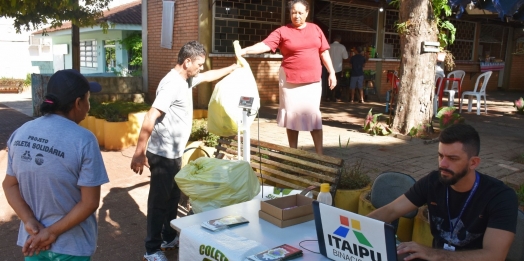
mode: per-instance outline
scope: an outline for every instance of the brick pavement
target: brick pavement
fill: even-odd
[[[370,107],[375,112],[384,112],[384,103],[370,102],[365,104],[333,103],[322,103],[325,154],[342,158],[350,162],[362,159],[365,167],[370,171],[370,176],[374,177],[386,170],[399,171],[410,174],[417,179],[437,167],[437,143],[426,144],[424,140],[376,136],[372,136],[359,132],[365,116]],[[143,242],[145,235],[145,217],[150,174],[147,169],[142,175],[136,175],[129,168],[130,158],[134,151],[134,146],[120,152],[102,151],[103,158],[110,178],[110,183],[103,185],[100,208],[97,213],[99,221],[99,233],[98,248],[92,260],[141,260],[144,251]],[[481,154],[482,162],[479,170],[514,185],[524,184],[524,165],[510,161],[524,152],[524,135],[522,129],[524,125],[524,117],[508,115],[507,112],[513,111],[512,101],[524,94],[497,92],[488,95],[488,114],[477,115],[473,112],[463,114],[467,122],[477,128],[481,136]],[[1,190],[0,195],[0,260],[22,260],[20,248],[15,245],[19,221],[7,203]],[[3,102],[0,96],[0,180],[4,178],[7,161],[5,149],[5,141],[12,131],[31,118],[20,112],[2,105],[7,104],[14,107],[18,102]],[[251,128],[251,137],[287,146],[287,140],[284,129],[277,127],[275,122],[277,106],[264,106],[260,112],[260,120],[254,122]],[[299,147],[306,150],[315,151],[309,133],[301,132],[299,138]],[[177,260],[177,251],[167,252],[169,260]],[[345,146],[348,139],[350,140],[348,148]]]

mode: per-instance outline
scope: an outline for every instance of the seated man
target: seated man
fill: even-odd
[[[432,249],[413,242],[403,242],[398,247],[398,254],[411,254],[403,260],[423,259],[428,260],[504,260],[512,243],[516,231],[517,205],[517,198],[515,192],[498,179],[479,173],[475,170],[480,164],[479,152],[480,146],[480,139],[478,133],[472,126],[464,124],[455,124],[443,130],[440,135],[438,152],[439,170],[430,173],[418,181],[406,193],[387,205],[372,212],[367,216],[386,222],[391,222],[425,204],[428,205],[432,237],[434,237]]]

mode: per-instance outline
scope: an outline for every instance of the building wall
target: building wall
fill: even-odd
[[[202,33],[208,33],[198,26],[201,18],[198,11],[199,5],[210,5],[207,1],[178,0],[175,4],[175,16],[173,36],[173,49],[165,49],[160,47],[160,38],[162,1],[148,1],[147,7],[148,31],[148,93],[149,101],[153,101],[158,84],[168,71],[175,66],[178,51],[183,44],[191,40],[201,40],[208,44],[206,40],[201,37]],[[257,82],[262,104],[278,103],[278,70],[282,59],[270,58],[253,58],[248,59]],[[391,83],[387,82],[387,70],[398,70],[400,63],[397,59],[390,61],[369,61],[365,66],[365,70],[377,70],[376,82],[379,93],[383,97],[391,87]],[[467,72],[463,85],[463,90],[472,90],[477,76],[480,74],[478,64],[475,60],[475,64],[459,63],[455,69],[462,69]],[[235,62],[235,58],[230,54],[216,54],[212,53],[209,57],[210,63],[209,67],[204,70],[221,68]],[[498,83],[499,71],[494,71],[489,81],[487,91],[493,91],[498,89]],[[201,100],[203,96],[209,95],[203,93],[203,89],[196,88],[193,93],[194,101]],[[513,70],[510,77],[515,78]]]
[[[98,65],[96,68],[84,67],[79,68],[83,74],[105,73],[105,60],[104,41],[109,40],[121,40],[129,34],[125,31],[121,30],[109,30],[105,35],[102,31],[86,32],[80,32],[80,42],[88,40],[97,40],[97,50],[98,54],[97,59]],[[68,28],[67,32],[56,36],[50,35],[52,39],[52,45],[64,44],[68,44],[68,54],[62,56],[66,68],[72,68],[72,48],[70,31]],[[115,44],[116,60],[117,69],[119,64],[123,67],[127,68],[128,62],[127,50],[124,50],[118,42]],[[55,60],[53,67],[55,72],[60,69],[58,64]]]
[[[173,44],[172,49],[160,48],[160,39],[162,23],[162,1],[147,1],[148,47],[147,53],[148,57],[148,99],[151,103],[154,100],[157,87],[162,78],[175,66],[180,48],[186,43],[193,40],[198,40],[198,25],[199,17],[198,9],[199,1],[189,0],[177,0],[175,4],[173,40]]]
[[[524,55],[522,54],[513,54],[511,68],[511,75],[509,83],[509,89],[512,90],[524,90],[524,75],[523,71],[524,65]]]
[[[39,73],[38,68],[31,64],[29,49],[29,38],[30,32],[23,31],[19,34],[16,33],[13,24],[14,20],[9,18],[1,17],[0,18],[0,77],[21,79],[25,79],[27,74],[32,73]]]

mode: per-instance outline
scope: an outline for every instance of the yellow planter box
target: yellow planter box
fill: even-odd
[[[208,112],[207,110],[203,109],[194,109],[193,112],[193,119],[198,119],[207,118],[208,116],[207,112]]]
[[[361,194],[365,191],[369,191],[369,186],[366,187],[361,189],[346,190],[348,189],[337,189],[334,202],[336,207],[356,213],[358,213],[359,205],[359,199]]]
[[[97,119],[93,116],[87,116],[87,127],[94,135],[96,131],[96,125],[95,120]]]
[[[88,129],[88,119],[86,115],[86,118],[79,123],[79,126],[81,126],[87,129]]]
[[[200,157],[204,157],[206,156],[204,152],[200,149],[199,150],[200,146],[204,143],[201,141],[188,141],[185,148],[186,148],[182,158],[182,165],[180,166],[184,167],[187,163],[196,159]]]
[[[430,225],[429,222],[424,213],[425,212],[427,211],[427,206],[422,206],[424,207],[419,208],[417,215],[414,219],[412,235],[412,241],[419,243],[428,247],[432,247],[433,237],[431,233]]]
[[[129,113],[128,116],[128,125],[129,135],[128,133],[129,145],[130,143],[132,147],[133,146],[137,145],[138,140],[140,132],[145,116],[147,112],[143,111],[145,112]]]
[[[95,121],[95,131],[94,133],[98,141],[99,145],[100,146],[104,146],[104,139],[105,141],[104,134],[104,130],[105,120],[96,118]]]
[[[104,121],[104,145],[105,149],[110,150],[114,150],[119,151],[131,146],[130,140],[128,136],[129,136],[129,128],[128,130],[129,122],[110,122]]]

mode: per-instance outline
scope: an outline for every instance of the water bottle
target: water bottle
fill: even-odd
[[[320,187],[320,192],[317,197],[317,201],[321,203],[323,203],[327,205],[332,205],[332,197],[330,193],[330,185],[327,183],[322,183]]]

